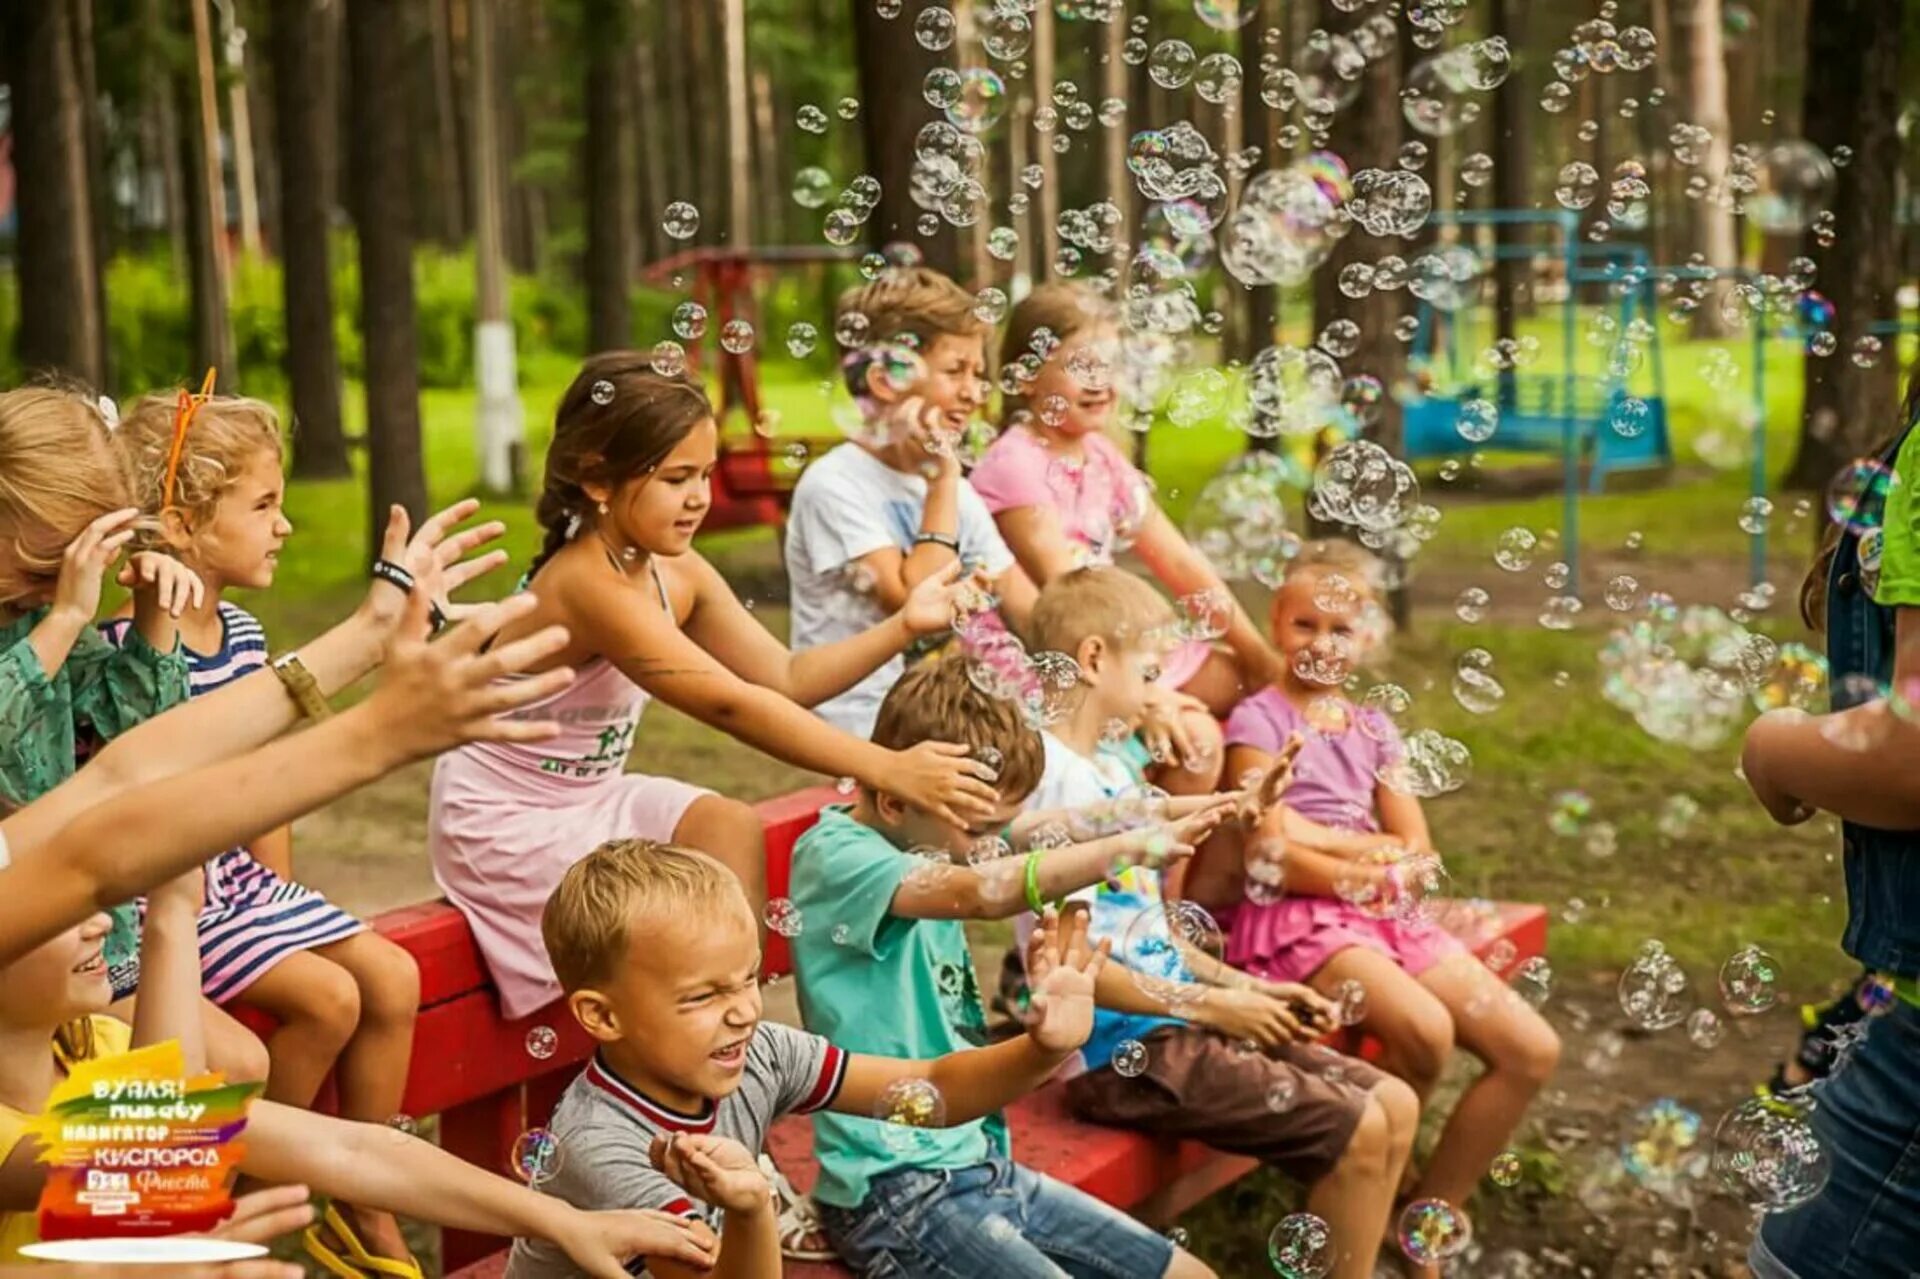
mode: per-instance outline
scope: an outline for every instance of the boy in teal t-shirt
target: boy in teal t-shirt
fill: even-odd
[[[1158,825],[1025,856],[977,856],[981,843],[1004,831],[1013,847],[1061,815],[1044,813],[1015,817],[1045,769],[1041,741],[1011,702],[983,694],[969,679],[967,658],[957,654],[908,670],[882,703],[873,742],[901,750],[931,739],[965,744],[999,788],[1000,808],[968,830],[869,790],[851,807],[831,807],[795,847],[790,893],[805,925],[792,944],[800,1007],[807,1028],[854,1052],[918,1059],[948,1053],[983,1040],[986,1020],[961,920],[1009,917],[1171,852],[1187,852],[1231,807],[1205,810],[1174,825]],[[826,1233],[843,1261],[862,1274],[1037,1276],[1204,1279],[1211,1270],[1154,1230],[1077,1190],[1012,1162],[1006,1124],[996,1115],[954,1128],[926,1129],[941,1100],[922,1093],[904,1115],[884,1106],[874,1120],[816,1114],[815,1150],[822,1172],[814,1193]]]

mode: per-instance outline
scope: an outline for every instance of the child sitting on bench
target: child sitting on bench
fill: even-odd
[[[1206,1142],[1222,1150],[1257,1157],[1308,1187],[1306,1209],[1326,1221],[1335,1252],[1334,1279],[1368,1279],[1385,1233],[1393,1198],[1417,1133],[1419,1102],[1408,1085],[1362,1062],[1311,1044],[1335,1024],[1333,1005],[1306,985],[1257,978],[1220,962],[1218,927],[1192,903],[1163,901],[1157,872],[1138,867],[1074,896],[1091,904],[1093,935],[1111,944],[1115,960],[1101,975],[1095,1031],[1083,1052],[1086,1070],[1068,1083],[1068,1102],[1080,1119]],[[1147,787],[1136,762],[1106,740],[1104,725],[1135,719],[1156,677],[1175,617],[1166,600],[1144,581],[1117,568],[1070,569],[1042,590],[1030,627],[1035,647],[1071,655],[1079,667],[1080,698],[1045,734],[1046,772],[1030,803],[1036,807],[1071,808],[1145,801]],[[1265,798],[1285,779],[1278,775],[1259,786]]]
[[[649,1263],[654,1279],[768,1279],[781,1271],[781,1246],[771,1188],[755,1160],[770,1127],[782,1114],[826,1111],[889,1120],[903,1141],[925,1135],[918,1126],[961,1125],[961,1130],[1042,1082],[1083,1043],[1092,1021],[1091,991],[1105,957],[1088,951],[1083,913],[1038,931],[1032,955],[1038,1013],[1025,1035],[990,1047],[907,1061],[852,1053],[815,1034],[762,1020],[758,924],[737,880],[719,862],[698,851],[639,840],[606,843],[568,870],[544,912],[543,936],[577,1022],[600,1044],[596,1057],[562,1097],[550,1124],[561,1156],[544,1189],[581,1209],[650,1208],[708,1224],[720,1232],[719,1256],[710,1270],[670,1258]],[[549,1241],[516,1241],[508,1269],[509,1279],[578,1275],[578,1260]]]
[[[1231,799],[1208,802],[1177,823],[1146,826],[1022,859],[1003,855],[998,833],[1007,828],[1013,848],[1058,823],[1055,814],[1031,814],[1008,828],[1043,773],[1042,741],[1011,702],[982,692],[964,655],[953,654],[908,670],[881,706],[874,741],[895,750],[926,740],[958,740],[997,765],[1001,807],[986,820],[963,827],[887,794],[866,790],[852,807],[830,806],[795,846],[792,896],[805,924],[792,947],[801,1011],[809,1028],[850,1049],[926,1060],[985,1040],[985,1016],[961,920],[1013,918],[1031,901],[1068,894],[1135,865],[1184,855],[1231,810]],[[1213,1272],[1158,1232],[1083,1193],[1013,1162],[1004,1118],[996,1116],[903,1143],[888,1126],[865,1118],[815,1117],[815,1149],[822,1173],[814,1192],[826,1233],[842,1259],[865,1276],[899,1275],[1086,1276],[1195,1279]]]

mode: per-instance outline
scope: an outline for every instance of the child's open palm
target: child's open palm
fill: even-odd
[[[1095,1010],[1094,993],[1098,976],[1108,959],[1109,945],[1105,941],[1093,948],[1088,942],[1088,913],[1083,905],[1068,905],[1064,924],[1057,913],[1048,910],[1030,940],[1027,958],[1032,1018],[1026,1032],[1040,1047],[1053,1052],[1071,1052],[1081,1047],[1091,1034]]]
[[[967,601],[976,598],[988,589],[985,575],[977,571],[969,574],[961,562],[957,561],[945,569],[922,580],[911,590],[900,611],[900,616],[912,634],[919,636],[938,633],[951,627]]]
[[[654,1137],[650,1150],[650,1160],[659,1171],[697,1198],[728,1211],[751,1212],[771,1203],[771,1187],[752,1153],[739,1143],[717,1135],[676,1133]]]

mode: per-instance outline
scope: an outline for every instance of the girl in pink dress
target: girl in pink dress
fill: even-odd
[[[711,501],[710,478],[717,461],[717,429],[707,400],[696,382],[655,373],[642,352],[608,352],[590,358],[560,403],[537,514],[547,539],[526,580],[539,605],[495,638],[505,643],[556,625],[566,627],[570,642],[541,668],[573,667],[572,684],[520,714],[561,723],[561,735],[536,744],[478,743],[439,758],[431,792],[430,847],[438,882],[470,921],[509,1018],[529,1014],[560,995],[542,943],[540,921],[546,901],[568,866],[608,839],[640,837],[691,845],[720,858],[741,877],[757,907],[765,897],[761,822],[750,807],[679,780],[626,772],[639,719],[652,696],[795,766],[853,780],[966,826],[990,816],[998,803],[986,762],[970,760],[963,746],[930,742],[899,753],[844,734],[803,709],[844,691],[919,637],[948,627],[962,586],[956,570],[920,582],[898,613],[863,633],[795,655],[773,638],[691,544]]]
[[[1381,1064],[1428,1097],[1457,1041],[1487,1065],[1454,1107],[1416,1193],[1462,1206],[1492,1159],[1503,1148],[1558,1060],[1560,1043],[1549,1025],[1447,932],[1423,916],[1407,885],[1435,857],[1420,801],[1392,786],[1406,750],[1390,718],[1352,705],[1339,689],[1385,625],[1375,598],[1380,565],[1352,542],[1311,542],[1292,562],[1272,605],[1273,642],[1288,662],[1284,676],[1240,702],[1225,726],[1230,775],[1265,768],[1291,736],[1303,739],[1285,801],[1250,839],[1246,853],[1246,900],[1228,906],[1241,887],[1237,867],[1196,866],[1187,883],[1191,894],[1215,905],[1230,930],[1226,959],[1233,965],[1276,981],[1304,981],[1337,1000],[1357,986],[1365,993],[1361,1026],[1384,1044]]]
[[[1162,688],[1184,695],[1172,699],[1185,713],[1176,717],[1187,735],[1178,753],[1201,768],[1160,770],[1154,780],[1175,794],[1211,791],[1221,776],[1217,717],[1231,709],[1246,683],[1265,682],[1279,671],[1279,660],[1221,578],[1156,504],[1150,483],[1106,433],[1119,400],[1113,388],[1116,330],[1103,301],[1082,285],[1059,283],[1038,287],[1014,308],[1001,347],[1004,429],[969,477],[1020,565],[1039,588],[1074,567],[1111,565],[1129,546],[1166,590],[1182,598],[1200,596],[1223,645],[1195,637],[1171,649],[1162,665]]]

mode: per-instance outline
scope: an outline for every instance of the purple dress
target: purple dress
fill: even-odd
[[[1228,963],[1277,981],[1306,981],[1339,952],[1358,945],[1386,954],[1415,976],[1464,948],[1451,934],[1431,922],[1373,918],[1354,905],[1332,897],[1286,894],[1271,902],[1245,901],[1222,915],[1230,930],[1226,955]],[[1391,721],[1374,711],[1348,705],[1349,723],[1344,731],[1329,735],[1310,728],[1303,713],[1276,688],[1266,687],[1243,700],[1229,716],[1224,740],[1276,755],[1289,736],[1297,731],[1304,739],[1285,802],[1307,819],[1346,831],[1376,832],[1380,829],[1375,804],[1376,770],[1398,758],[1403,747]]]

